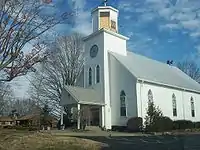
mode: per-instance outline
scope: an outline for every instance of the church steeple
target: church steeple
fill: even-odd
[[[104,0],[103,2],[103,6],[100,6],[96,8],[92,11],[92,20],[93,28],[93,32],[95,32],[103,28],[104,28],[111,31],[118,33],[118,15],[119,11],[116,9],[110,6],[107,6],[107,4],[108,0]]]

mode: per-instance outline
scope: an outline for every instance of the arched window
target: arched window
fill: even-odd
[[[152,103],[153,101],[153,95],[151,90],[149,90],[148,93],[148,103]]]
[[[192,96],[190,100],[191,104],[191,113],[192,117],[195,117],[195,113],[194,100]]]
[[[177,116],[177,110],[176,97],[174,93],[172,96],[172,102],[173,112],[173,116]]]
[[[126,109],[126,95],[124,91],[121,91],[120,96],[120,112],[121,116],[127,116]]]
[[[96,70],[96,83],[99,83],[100,81],[100,67],[101,66],[97,65]]]
[[[92,70],[93,69],[89,68],[89,85],[92,85]]]

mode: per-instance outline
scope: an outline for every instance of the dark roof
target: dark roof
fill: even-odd
[[[21,117],[15,120],[21,121],[26,120],[28,120],[39,119],[40,115],[41,114],[28,114],[30,115],[26,115]],[[56,119],[56,118],[50,115],[49,114],[48,119],[51,120]]]
[[[1,116],[0,118],[0,122],[11,122],[15,120],[8,116]]]
[[[15,120],[20,120],[18,121],[22,120],[20,121],[25,120],[30,120],[36,118],[40,117],[39,116],[38,114],[29,114],[31,115],[26,115],[21,117]]]

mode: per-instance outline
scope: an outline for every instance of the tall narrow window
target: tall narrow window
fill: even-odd
[[[174,93],[172,96],[172,102],[173,112],[173,116],[177,116],[177,110],[176,97]]]
[[[100,12],[100,29],[104,28],[109,29],[110,25],[110,13],[108,12]]]
[[[153,95],[151,90],[149,90],[148,93],[148,103],[152,103],[153,101]]]
[[[116,22],[112,20],[111,21],[111,28],[116,30]]]
[[[93,69],[89,68],[89,85],[92,85],[92,70]]]
[[[99,83],[100,81],[100,67],[101,66],[97,65],[96,70],[96,83]]]
[[[191,102],[191,113],[192,117],[195,117],[195,113],[194,100],[192,96],[190,100]]]
[[[120,96],[120,108],[121,106],[120,112],[121,116],[127,116],[126,111],[126,95],[124,91],[121,91]]]

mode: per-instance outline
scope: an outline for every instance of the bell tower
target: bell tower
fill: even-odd
[[[101,114],[103,119],[102,120],[104,125],[106,129],[112,129],[112,116],[111,95],[110,86],[111,88],[110,67],[110,54],[111,52],[119,54],[125,56],[127,55],[127,41],[129,38],[122,35],[118,32],[118,19],[119,11],[111,6],[107,6],[107,0],[104,0],[104,6],[99,6],[92,10],[91,15],[92,13],[92,19],[93,33],[92,33],[83,39],[84,41],[85,56],[84,73],[84,88],[93,88],[99,93],[99,97],[105,105],[102,109],[102,113]]]
[[[92,11],[92,18],[93,32],[95,32],[103,28],[114,32],[118,33],[118,15],[119,11],[116,9],[110,6],[107,6],[107,0],[104,0],[104,6],[100,6],[96,8]]]

